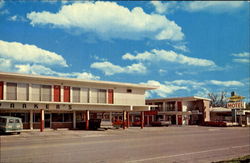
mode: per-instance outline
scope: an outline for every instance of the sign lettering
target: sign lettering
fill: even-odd
[[[246,108],[245,103],[246,102],[231,102],[227,103],[227,108],[231,109],[240,108]]]

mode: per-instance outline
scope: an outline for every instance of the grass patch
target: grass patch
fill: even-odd
[[[248,156],[244,156],[242,157],[236,158],[229,160],[220,161],[216,162],[211,162],[214,163],[250,163],[250,155],[246,155]]]

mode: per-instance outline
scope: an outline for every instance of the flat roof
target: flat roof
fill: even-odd
[[[180,100],[187,101],[202,100],[205,100],[210,101],[212,100],[207,98],[195,96],[189,96],[187,97],[174,97],[160,98],[150,99],[146,99],[146,101],[169,101],[173,100],[171,101],[176,101]]]
[[[120,82],[105,81],[89,80],[73,78],[66,78],[60,77],[46,76],[30,74],[24,74],[8,72],[0,72],[0,78],[12,78],[19,79],[17,78],[26,79],[37,79],[41,80],[54,81],[69,82],[81,84],[87,84],[102,85],[115,86],[120,87],[139,88],[149,90],[156,89],[159,87],[149,85],[141,84],[124,83]]]

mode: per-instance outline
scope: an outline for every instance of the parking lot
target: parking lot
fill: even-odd
[[[0,162],[73,162],[93,162],[97,163],[116,162],[190,162],[209,162],[233,158],[250,154],[250,128],[231,127],[225,128],[209,127],[187,126],[182,127],[174,126],[168,127],[145,127],[143,130],[138,127],[134,127],[124,130],[120,129],[116,130],[96,131],[86,131],[80,130],[76,131],[70,130],[48,130],[44,132],[34,131],[30,131],[24,132],[19,135],[2,135],[0,138],[1,142],[0,157]]]

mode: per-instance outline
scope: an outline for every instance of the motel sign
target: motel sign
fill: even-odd
[[[227,108],[231,109],[235,109],[246,108],[245,102],[241,102],[243,101],[239,102],[231,102],[227,103]]]

